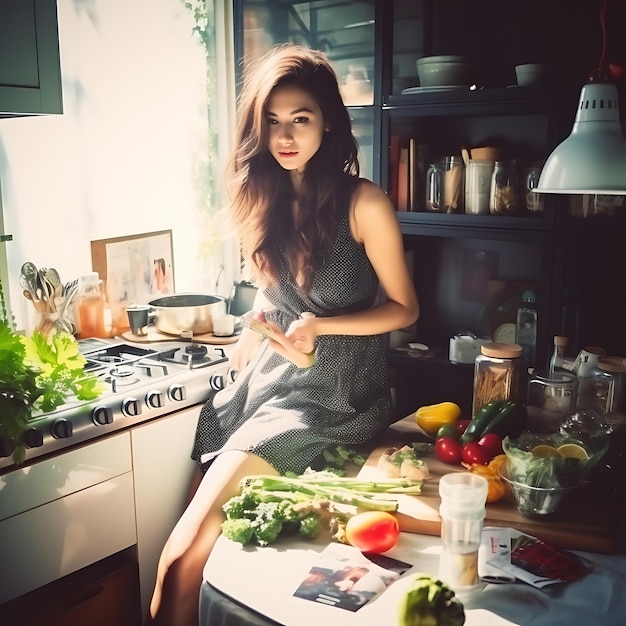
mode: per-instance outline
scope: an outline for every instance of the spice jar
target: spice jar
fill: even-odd
[[[491,214],[498,215],[514,215],[518,213],[522,205],[523,201],[521,191],[521,174],[518,161],[512,160],[508,161],[496,161],[494,167],[491,183],[490,196],[490,202],[489,206]]]
[[[472,417],[486,404],[493,400],[508,400],[522,404],[526,404],[528,377],[526,360],[522,357],[523,347],[517,344],[489,343],[481,346],[481,353],[475,358]]]

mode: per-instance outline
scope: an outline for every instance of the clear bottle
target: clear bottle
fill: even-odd
[[[79,282],[77,304],[77,309],[78,335],[80,339],[96,337],[101,338],[108,336],[105,326],[105,297],[103,283],[97,272],[93,272],[79,278]]]
[[[483,522],[485,517],[485,506],[488,488],[488,482],[484,477],[467,472],[455,472],[441,477],[439,484],[441,528],[442,551],[440,559],[439,574],[440,579],[449,585],[457,594],[471,591],[479,585],[478,566],[478,551],[480,546]]]
[[[535,291],[531,289],[526,289],[522,295],[522,306],[518,309],[516,325],[516,343],[522,346],[524,356],[529,367],[534,367],[536,355],[537,321],[536,296]]]
[[[565,358],[565,351],[568,344],[568,338],[564,336],[558,336],[554,336],[554,344],[552,356],[551,356],[548,369],[550,373],[554,373],[556,371],[563,371],[567,368],[564,367],[566,359]]]

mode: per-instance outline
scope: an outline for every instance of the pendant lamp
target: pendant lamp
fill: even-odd
[[[626,141],[621,128],[617,87],[608,81],[604,63],[606,44],[605,14],[606,0],[602,1],[601,16],[603,50],[599,66],[589,76],[588,83],[583,86],[572,132],[549,156],[542,170],[538,184],[534,191],[540,193],[626,195]]]

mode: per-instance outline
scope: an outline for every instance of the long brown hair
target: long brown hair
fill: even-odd
[[[238,103],[238,119],[235,148],[229,168],[229,187],[234,221],[239,230],[244,256],[251,262],[254,273],[264,282],[275,282],[278,276],[281,245],[285,247],[289,264],[301,287],[308,292],[315,270],[320,266],[322,253],[334,242],[340,214],[350,200],[359,172],[356,141],[352,133],[350,118],[341,98],[337,78],[327,58],[322,52],[291,44],[284,44],[274,48],[257,62],[255,67],[247,71]],[[267,104],[274,88],[285,85],[294,85],[307,91],[320,106],[326,127],[320,148],[307,164],[302,185],[297,197],[288,172],[279,165],[268,150]],[[300,211],[299,223],[294,224],[291,207],[297,198]]]

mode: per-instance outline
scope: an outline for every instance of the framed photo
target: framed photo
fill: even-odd
[[[109,239],[91,241],[92,267],[104,282],[106,290],[107,301],[111,311],[113,331],[117,333],[127,330],[129,326],[126,311],[127,306],[133,304],[145,304],[161,295],[174,293],[174,277],[172,231],[166,230]]]

